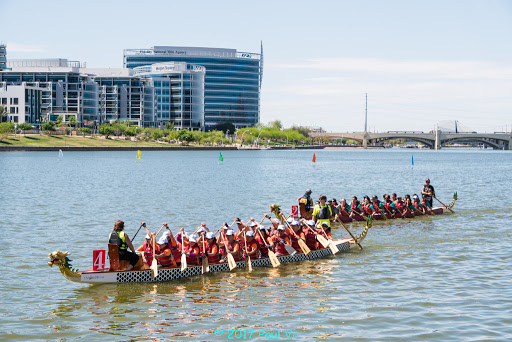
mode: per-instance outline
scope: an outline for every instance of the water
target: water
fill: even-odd
[[[138,164],[135,152],[101,152],[65,153],[60,160],[57,153],[0,153],[1,196],[0,201],[1,254],[3,258],[0,280],[0,340],[124,341],[129,340],[225,341],[244,335],[229,335],[229,329],[245,329],[246,340],[265,340],[258,332],[279,333],[282,341],[291,330],[299,340],[396,341],[512,340],[511,204],[510,200],[512,157],[510,152],[466,150],[419,151],[401,150],[321,150],[311,151],[223,151],[224,162],[219,166],[218,152],[144,152]],[[314,196],[324,193],[336,198],[397,192],[401,195],[419,193],[426,176],[431,179],[439,199],[448,205],[454,191],[458,192],[455,214],[375,223],[363,244],[364,250],[355,249],[335,257],[272,268],[255,268],[251,274],[241,270],[223,274],[213,274],[159,284],[85,285],[66,281],[57,269],[47,267],[47,254],[55,249],[70,250],[73,267],[84,270],[92,267],[92,249],[105,249],[107,237],[117,219],[125,220],[127,233],[132,236],[143,219],[153,231],[167,221],[175,233],[182,226],[191,233],[203,220],[213,230],[236,217],[261,219],[271,203],[279,203],[287,214],[297,197],[310,187]],[[336,229],[333,235],[346,237],[346,232]],[[313,152],[317,155],[317,166],[311,166]],[[218,327],[224,330],[219,338],[213,334]],[[352,224],[353,231],[361,232],[361,225]],[[139,232],[136,245],[141,242],[144,234]],[[411,168],[411,153],[416,164]],[[250,329],[256,330],[249,339]]]

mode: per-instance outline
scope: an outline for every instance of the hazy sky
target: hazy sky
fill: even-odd
[[[86,62],[88,67],[122,67],[122,56],[124,48],[147,48],[157,45],[194,46],[234,48],[239,51],[258,52],[263,41],[264,69],[261,99],[261,122],[280,119],[286,127],[295,124],[320,126],[329,131],[362,131],[364,124],[365,93],[368,93],[368,126],[372,131],[405,130],[429,131],[439,120],[457,120],[477,131],[486,132],[510,130],[512,125],[512,1],[481,0],[439,1],[278,1],[107,1],[21,1],[1,0],[0,41],[7,43],[7,58],[30,58],[57,57]]]

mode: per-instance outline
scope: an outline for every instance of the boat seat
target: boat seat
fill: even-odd
[[[124,260],[119,260],[119,246],[115,244],[108,244],[108,248],[110,265],[110,271],[118,271],[126,269],[129,263],[128,261]]]

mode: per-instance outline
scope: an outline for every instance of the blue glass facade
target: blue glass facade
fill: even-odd
[[[166,62],[184,62],[205,67],[204,96],[204,124],[207,131],[217,124],[228,121],[233,123],[237,127],[246,127],[255,125],[259,121],[261,77],[262,73],[262,61],[261,54],[247,53],[241,53],[231,49],[200,48],[188,47],[153,47],[152,49],[136,50],[124,50],[124,67],[131,68]]]

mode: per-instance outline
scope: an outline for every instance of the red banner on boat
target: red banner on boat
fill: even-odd
[[[294,218],[298,218],[299,216],[299,206],[297,205],[293,205],[292,208],[292,214]]]
[[[106,251],[104,250],[93,250],[93,271],[101,271],[105,269],[105,257]]]

